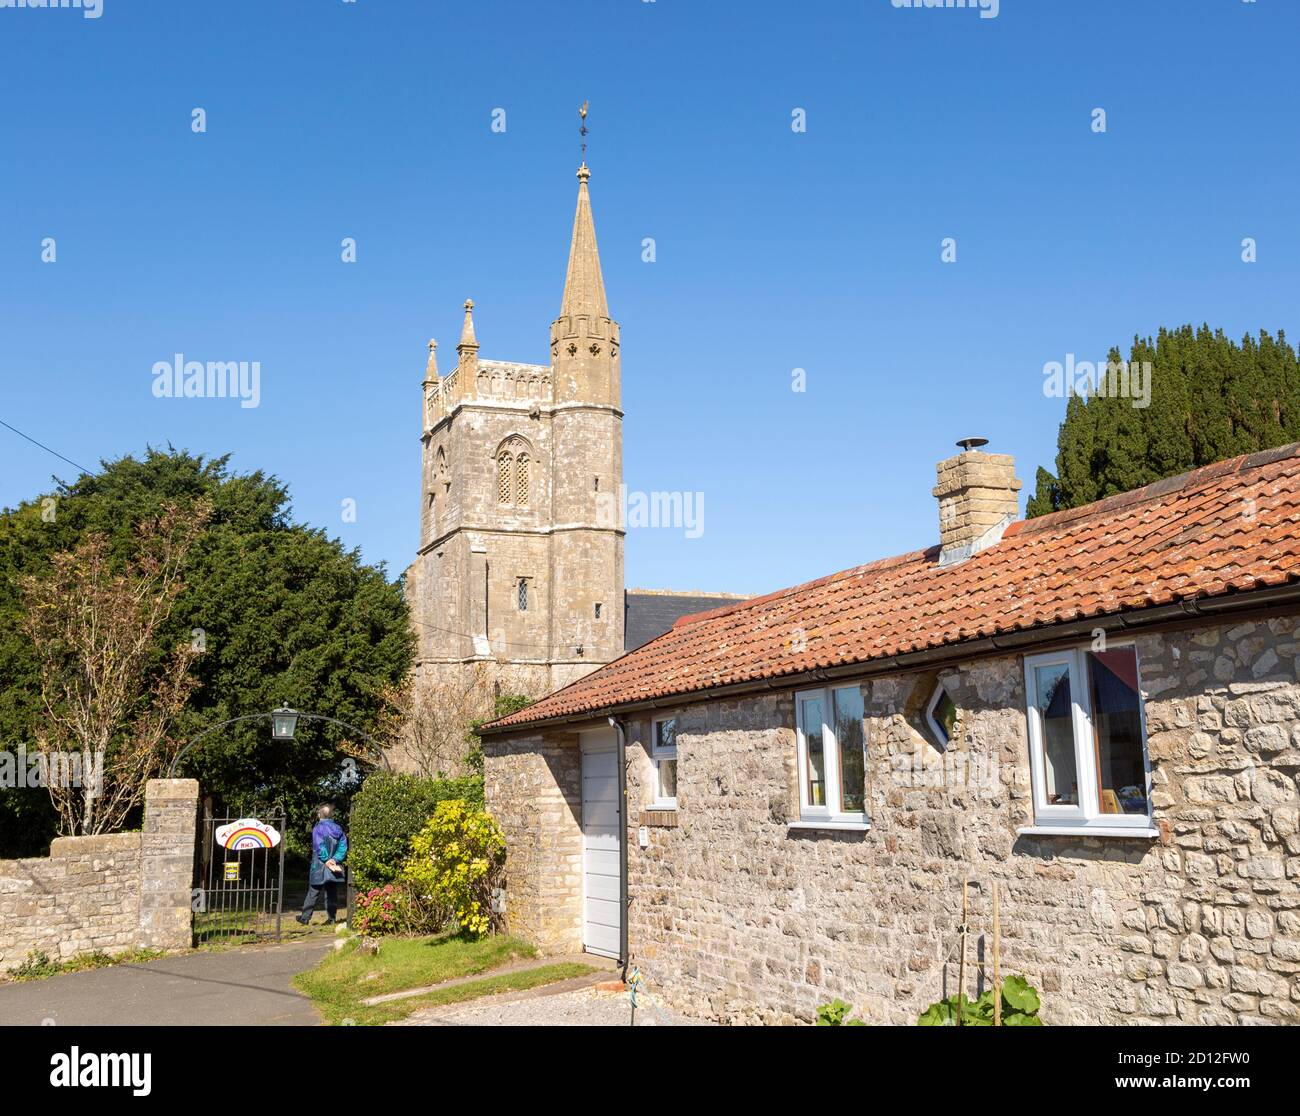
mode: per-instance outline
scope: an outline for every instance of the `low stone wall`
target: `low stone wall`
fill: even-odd
[[[140,832],[54,840],[50,857],[0,861],[0,971],[18,967],[32,951],[41,951],[54,960],[65,960],[83,952],[99,950],[111,953],[135,948],[139,922]]]
[[[87,952],[119,953],[139,948],[180,949],[191,945],[191,889],[198,788],[194,780],[151,780],[146,789],[145,824],[141,832],[54,839],[48,857],[0,861],[0,972],[17,968],[33,952],[43,952],[52,960],[66,960]]]

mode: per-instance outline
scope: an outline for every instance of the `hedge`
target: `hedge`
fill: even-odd
[[[370,775],[352,800],[349,823],[349,861],[355,885],[360,891],[382,886],[396,879],[407,856],[411,838],[419,832],[433,815],[438,803],[450,799],[463,799],[473,807],[484,806],[483,780],[480,774],[451,779],[433,779],[415,775],[375,772]]]

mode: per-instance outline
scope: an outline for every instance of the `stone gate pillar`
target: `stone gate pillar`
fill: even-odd
[[[142,947],[168,950],[189,948],[192,943],[192,911],[191,907],[199,784],[194,779],[150,779],[146,785],[145,814],[141,846],[141,873],[139,917],[139,942]]]

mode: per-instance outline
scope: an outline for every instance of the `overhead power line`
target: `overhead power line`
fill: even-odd
[[[1,419],[0,424],[32,444],[80,470],[85,473],[93,476],[97,475],[94,471],[76,462]]]

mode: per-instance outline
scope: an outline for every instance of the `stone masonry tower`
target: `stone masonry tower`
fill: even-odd
[[[417,558],[407,572],[407,592],[418,637],[416,693],[440,693],[489,677],[495,690],[541,696],[624,653],[624,534],[617,512],[621,482],[621,437],[619,327],[609,316],[588,189],[590,173],[584,162],[578,172],[579,188],[560,314],[551,326],[549,365],[480,359],[471,301],[466,301],[455,369],[440,377],[432,340],[423,385],[421,540]]]

